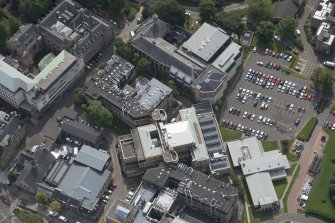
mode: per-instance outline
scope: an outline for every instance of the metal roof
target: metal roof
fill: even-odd
[[[4,57],[0,59],[0,84],[8,89],[13,93],[20,89],[23,89],[24,91],[28,92],[35,86],[35,82],[31,79],[26,76],[22,73],[17,70],[13,67],[8,64],[4,61]],[[1,55],[0,55],[1,58],[3,56]]]
[[[82,164],[92,168],[98,171],[102,171],[110,157],[109,154],[100,150],[98,150],[87,145],[83,145],[82,147],[75,158],[75,161]]]
[[[111,172],[107,170],[103,172],[99,172],[89,167],[78,164],[77,163],[73,163],[68,171],[66,175],[61,182],[58,188],[61,190],[63,195],[65,195],[63,199],[66,199],[66,197],[70,197],[76,200],[82,201],[81,206],[89,210],[93,209],[96,202],[99,198],[99,194],[106,181],[107,181],[111,174]]]
[[[212,92],[216,90],[220,85],[224,83],[223,80],[226,74],[220,70],[216,68],[211,65],[211,66],[208,67],[196,81],[194,84],[197,87],[195,88],[203,92]]]
[[[255,207],[256,207],[264,205],[268,205],[278,201],[277,195],[271,180],[270,175],[268,172],[261,172],[259,173],[253,174],[246,177],[246,180],[252,200],[254,208]]]
[[[211,60],[212,58],[217,52],[230,38],[224,31],[207,23],[204,23],[182,46],[182,48],[192,53],[207,62]]]
[[[213,66],[219,70],[224,73],[228,73],[230,71],[231,67],[235,66],[236,62],[237,59],[241,57],[240,56],[242,53],[242,47],[239,45],[233,42],[231,42],[227,47],[215,60],[212,64]]]

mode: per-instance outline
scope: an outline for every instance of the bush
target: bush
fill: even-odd
[[[311,117],[309,120],[297,135],[297,139],[299,139],[303,141],[308,141],[310,138],[314,129],[316,126],[318,122],[318,119],[314,117]]]
[[[18,218],[21,223],[43,223],[43,218],[36,214],[34,214],[30,212],[23,210],[19,209],[16,209],[15,208],[14,213]]]

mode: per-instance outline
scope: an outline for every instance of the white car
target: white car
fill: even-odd
[[[334,131],[335,129],[335,123],[334,123],[331,129],[332,130]]]
[[[257,65],[262,66],[264,65],[264,63],[260,61],[257,61]]]
[[[272,102],[272,97],[269,97],[267,102],[270,103]]]
[[[267,118],[265,116],[262,121],[263,124],[265,124],[267,120]]]
[[[249,118],[253,121],[255,118],[255,114],[252,114],[251,118]]]
[[[248,113],[246,110],[243,115],[243,118],[246,118]]]
[[[103,198],[107,200],[109,200],[109,196],[105,195],[103,195]]]
[[[65,140],[68,142],[72,143],[74,141],[70,138],[68,137],[67,136]]]
[[[256,53],[257,49],[257,47],[254,47],[253,49],[253,53]]]
[[[263,118],[263,116],[259,116],[258,121],[256,122],[260,123],[261,123],[261,122]]]

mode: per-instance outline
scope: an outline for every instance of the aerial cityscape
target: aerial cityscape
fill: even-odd
[[[127,0],[2,0],[0,6],[0,223],[259,223],[318,223],[335,222],[335,102],[334,98],[335,40],[335,2],[328,0],[161,0],[151,1]]]

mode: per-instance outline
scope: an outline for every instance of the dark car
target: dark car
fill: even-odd
[[[300,119],[299,118],[295,120],[295,126],[298,126],[300,123]]]

